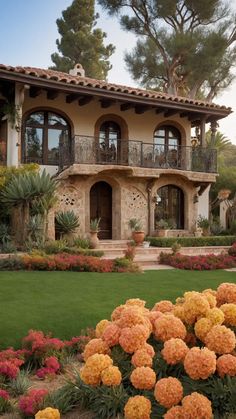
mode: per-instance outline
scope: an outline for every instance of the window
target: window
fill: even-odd
[[[179,131],[175,127],[169,126],[162,126],[156,130],[154,134],[154,153],[155,159],[154,159],[158,166],[163,167],[173,167],[173,168],[181,166],[181,157],[180,152],[181,136]]]
[[[38,111],[29,115],[25,122],[24,129],[24,145],[23,150],[24,162],[33,162],[46,165],[58,165],[60,156],[65,146],[69,147],[70,129],[68,122],[64,118],[57,114],[49,111]]]
[[[99,156],[101,163],[112,162],[117,161],[118,150],[119,146],[119,141],[117,141],[121,139],[121,132],[120,128],[118,124],[112,121],[105,121],[101,126],[99,132]]]
[[[158,198],[158,202],[155,209],[155,226],[161,219],[167,221],[171,228],[178,229],[184,229],[184,196],[183,192],[180,188],[173,185],[167,185],[160,188],[157,192]]]

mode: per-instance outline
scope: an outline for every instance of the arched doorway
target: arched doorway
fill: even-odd
[[[161,219],[167,221],[171,228],[178,229],[184,229],[184,194],[182,190],[178,187],[174,185],[166,185],[157,190],[157,199],[158,203],[155,209],[155,226]]]
[[[90,191],[90,220],[97,218],[101,218],[100,225],[100,230],[98,235],[99,239],[112,239],[112,187],[108,183],[104,181],[96,182],[92,187]]]

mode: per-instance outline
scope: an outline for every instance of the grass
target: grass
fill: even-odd
[[[152,307],[156,301],[163,299],[169,299],[173,300],[187,290],[202,290],[206,288],[215,288],[222,282],[236,282],[236,272],[214,271],[207,271],[203,272],[172,270],[147,271],[143,274],[108,274],[65,272],[0,272],[0,349],[9,346],[19,347],[21,338],[26,335],[29,329],[39,329],[45,332],[52,332],[53,336],[67,339],[80,334],[81,329],[94,326],[99,320],[109,317],[114,307],[123,303],[126,299],[138,297],[147,301],[147,306]]]

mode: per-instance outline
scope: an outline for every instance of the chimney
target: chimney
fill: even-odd
[[[69,74],[73,76],[76,76],[85,77],[85,72],[81,64],[79,64],[79,63],[75,65],[74,68],[69,71]]]

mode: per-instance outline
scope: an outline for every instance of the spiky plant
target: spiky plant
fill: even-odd
[[[71,233],[75,232],[76,228],[80,226],[79,218],[72,210],[70,211],[61,211],[56,214],[55,219],[56,224],[55,225],[56,229],[60,235],[70,234]]]
[[[9,231],[9,227],[8,225],[3,223],[4,224],[0,224],[0,243],[3,244],[10,241],[11,239],[11,237]]]
[[[31,385],[31,382],[29,378],[29,372],[27,371],[21,370],[18,374],[16,378],[10,381],[9,386],[10,389],[13,396],[18,396],[23,394],[28,390]]]

